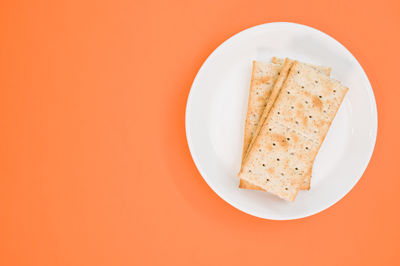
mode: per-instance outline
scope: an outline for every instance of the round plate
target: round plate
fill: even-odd
[[[377,130],[377,113],[375,100],[372,88],[364,71],[356,59],[345,47],[328,35],[310,27],[298,24],[281,22],[259,25],[240,32],[223,43],[209,56],[200,69],[194,81],[187,101],[186,114],[186,134],[190,152],[199,171],[209,186],[224,200],[241,211],[262,218],[278,220],[297,219],[315,214],[333,205],[347,194],[361,177],[370,159],[374,148]],[[334,120],[314,163],[310,191],[299,191],[295,203],[288,202],[266,192],[242,189],[238,188],[239,180],[237,176],[241,163],[244,128],[247,106],[252,64],[252,60],[270,61],[273,56],[296,59],[304,62],[332,67],[332,78],[340,80],[349,90]]]

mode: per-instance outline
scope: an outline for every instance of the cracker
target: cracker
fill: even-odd
[[[283,83],[286,80],[288,72],[293,63],[293,61],[289,59],[284,59],[273,57],[272,62],[279,65],[282,65],[282,69],[278,78],[271,91],[269,96],[266,100],[266,106],[264,109],[262,114],[257,123],[257,126],[251,128],[246,125],[245,132],[248,132],[248,135],[251,134],[250,139],[245,137],[245,144],[244,142],[242,161],[246,156],[247,153],[250,149],[247,147],[251,147],[253,139],[254,140],[253,136],[257,136],[258,133],[262,125],[267,117],[272,106],[276,98],[279,93]],[[262,190],[261,188],[250,183],[244,180],[240,180],[239,187],[241,188]],[[320,72],[325,74],[329,76],[331,71],[331,67],[318,66],[307,64],[306,65],[314,68]],[[309,177],[306,177],[304,183],[301,187],[301,189],[310,189],[311,172],[311,168],[309,172]],[[255,104],[250,97],[249,99],[249,106],[248,110],[250,110],[250,106],[254,106]],[[254,73],[254,67],[253,69],[253,75]]]
[[[338,82],[331,79],[314,68],[296,61],[293,65],[271,110],[248,152],[239,175],[240,178],[250,182],[254,185],[288,200],[293,201],[305,178],[312,168],[313,161],[329,129],[331,123],[348,89]]]
[[[249,94],[247,117],[246,118],[244,135],[243,154],[242,158],[244,159],[244,155],[245,155],[249,145],[258,125],[261,116],[265,107],[270,94],[277,78],[282,67],[280,64],[267,63],[258,61],[253,61],[253,66],[251,82]]]
[[[287,76],[287,74],[292,64],[291,60],[288,59],[283,62],[283,68],[279,71],[277,79],[271,91],[269,96],[266,100],[266,105],[260,118],[257,126],[253,128],[253,136],[257,136],[261,128],[261,127],[268,115],[269,111],[271,108],[281,87],[283,83]],[[239,188],[249,189],[262,190],[262,188],[240,178]],[[255,138],[252,138],[248,143],[245,150],[243,150],[242,163],[251,147],[253,143]],[[249,106],[251,104],[249,99]]]

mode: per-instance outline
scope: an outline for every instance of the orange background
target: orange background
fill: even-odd
[[[397,1],[315,1],[212,1],[118,1],[10,1],[0,3],[0,265],[64,266],[69,265],[329,265],[399,265],[400,255],[399,169],[400,131],[399,49],[400,7]],[[204,182],[192,161],[185,138],[184,117],[186,101],[192,81],[203,61],[219,44],[232,35],[248,27],[272,21],[290,21],[305,24],[324,31],[345,45],[357,58],[364,68],[373,86],[378,106],[379,128],[375,152],[363,178],[347,196],[328,210],[308,218],[291,221],[270,221],[252,217],[233,208],[218,197]]]

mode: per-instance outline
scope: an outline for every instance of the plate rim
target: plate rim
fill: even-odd
[[[192,159],[198,171],[203,179],[213,192],[224,201],[236,209],[249,215],[263,219],[272,220],[295,220],[309,217],[324,211],[333,206],[345,197],[356,185],[362,177],[366,170],[370,162],[375,149],[378,127],[378,114],[375,96],[371,83],[365,71],[355,56],[340,42],[326,33],[313,27],[293,22],[269,22],[250,27],[240,31],[232,35],[215,48],[207,57],[202,64],[197,72],[195,77],[191,85],[189,93],[187,98],[185,112],[185,133],[187,142]],[[223,198],[217,187],[210,184],[207,180],[204,168],[201,165],[193,148],[192,137],[189,131],[191,121],[189,117],[191,103],[193,99],[194,84],[195,85],[200,73],[202,73],[207,62],[230,41],[238,37],[243,33],[256,30],[260,28],[279,26],[281,25],[286,25],[292,27],[297,27],[316,32],[339,44],[350,57],[353,58],[360,68],[367,82],[369,100],[371,101],[372,107],[371,119],[374,127],[371,131],[373,134],[373,141],[372,141],[367,159],[362,166],[362,170],[357,178],[356,182],[335,201],[324,208],[318,209],[302,216],[294,216],[290,218],[268,217],[263,216],[248,212],[248,211],[236,206],[233,200]]]

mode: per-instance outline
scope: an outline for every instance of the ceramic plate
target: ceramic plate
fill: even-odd
[[[194,81],[187,101],[186,114],[186,135],[191,154],[200,173],[207,183],[222,199],[243,212],[266,219],[283,220],[301,218],[315,214],[333,205],[347,194],[361,177],[368,164],[374,148],[377,130],[377,113],[375,100],[372,88],[364,71],[354,56],[340,43],[326,34],[307,26],[291,23],[280,22],[260,25],[244,30],[225,41],[209,56],[200,69]],[[273,56],[287,57],[309,63],[332,67],[332,78],[340,80],[349,90],[335,118],[313,165],[311,187],[310,191],[300,191],[295,201],[290,203],[266,192],[240,189],[238,187],[239,180],[237,176],[240,169],[245,121],[252,64],[252,60],[270,61]]]

